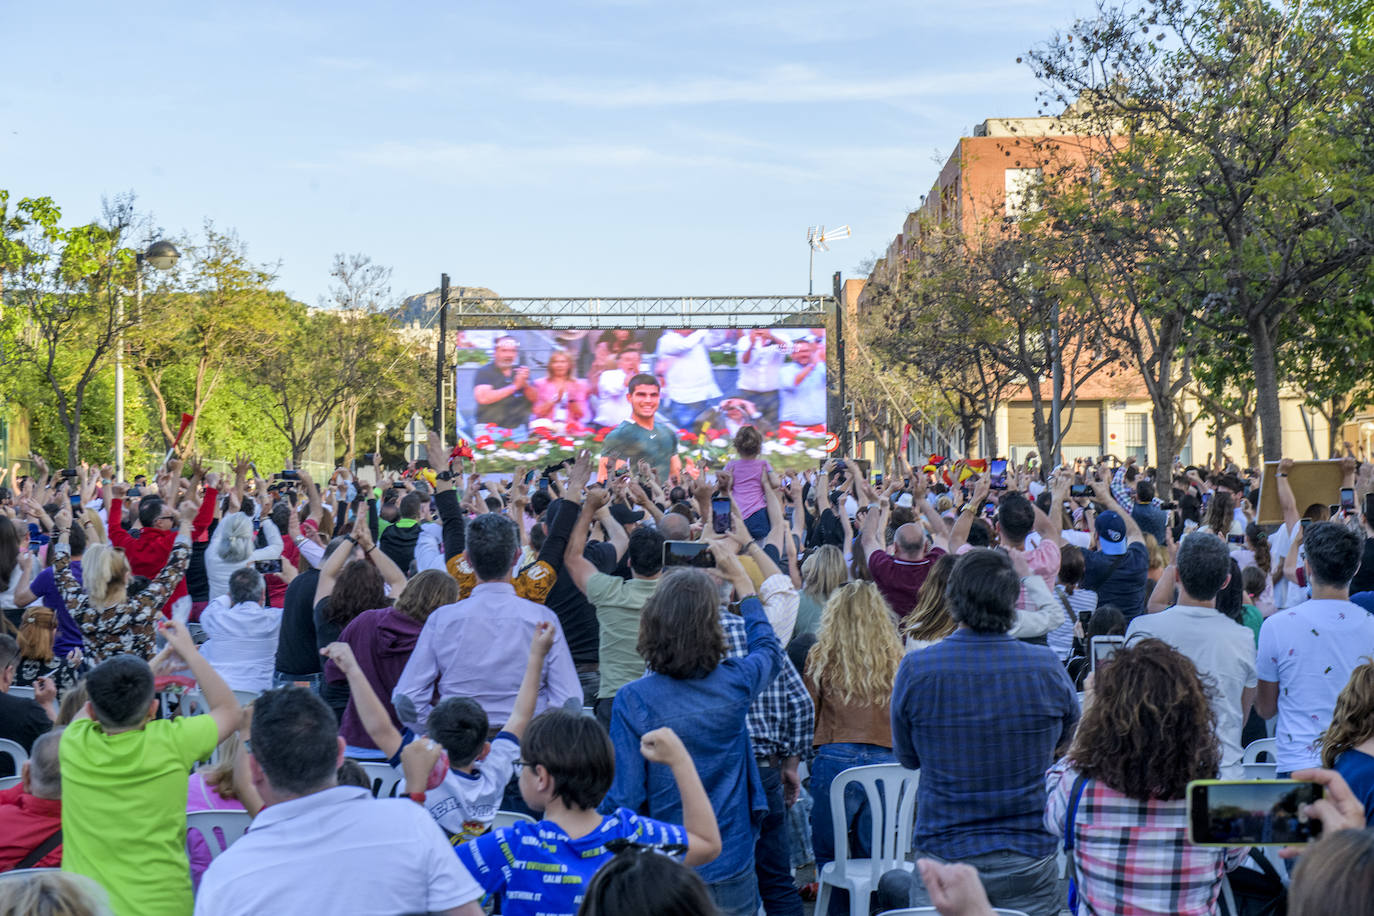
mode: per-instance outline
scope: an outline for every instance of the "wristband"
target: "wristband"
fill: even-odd
[[[1285,478],[1289,475],[1286,473],[1280,473],[1276,472],[1276,477],[1281,478]]]
[[[408,796],[415,803],[423,805],[425,802],[427,797],[425,792],[419,792],[415,793],[409,793]]]

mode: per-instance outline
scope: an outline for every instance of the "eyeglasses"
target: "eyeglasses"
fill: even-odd
[[[532,769],[539,764],[532,761],[517,759],[513,765],[514,772],[516,776],[519,776],[524,768],[528,767]]]

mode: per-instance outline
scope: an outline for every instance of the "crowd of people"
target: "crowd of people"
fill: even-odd
[[[1293,914],[1363,912],[1374,875],[1374,516],[1374,466],[1340,462],[1357,508],[1299,507],[1283,460],[1275,477],[1281,525],[1257,522],[1258,479],[1229,466],[1145,468],[1107,458],[993,474],[962,461],[916,469],[900,458],[881,477],[848,460],[781,475],[760,456],[760,430],[743,423],[734,436],[737,457],[716,470],[637,458],[625,473],[588,453],[531,475],[486,474],[430,436],[428,461],[399,473],[337,471],[321,486],[302,470],[262,478],[246,455],[225,476],[173,457],[150,479],[118,480],[108,466],[0,477],[0,607],[0,777],[8,755],[19,763],[0,797],[0,870],[56,868],[0,879],[0,913],[208,915],[278,912],[532,914],[795,916],[814,893],[817,911],[850,912],[845,892],[824,881],[832,861],[868,856],[874,809],[855,783],[832,808],[831,790],[850,768],[881,763],[918,772],[910,864],[887,873],[860,910],[932,905],[944,913],[1215,913],[1227,874],[1278,875],[1261,850],[1191,843],[1186,795],[1195,781],[1241,777],[1245,745],[1272,736],[1276,775],[1321,784],[1326,795],[1300,812],[1323,828],[1320,841],[1283,852],[1298,861],[1286,894]],[[546,384],[513,375],[510,385],[533,405],[586,416],[572,358],[552,360]],[[187,816],[209,811],[243,818],[247,830],[187,831]],[[782,366],[778,341],[748,332],[740,355]],[[657,350],[690,351],[695,334],[667,332]],[[770,407],[764,374],[748,394],[757,410]],[[821,887],[798,884],[797,867],[814,864]],[[796,339],[787,356],[805,370],[807,342]],[[601,381],[621,368],[597,347]],[[517,366],[498,340],[494,372]]]
[[[527,352],[515,332],[484,340],[484,332],[467,332],[458,346],[490,350],[491,359],[472,375],[473,434],[520,441],[540,431],[560,435],[577,429],[614,429],[632,420],[631,401],[637,379],[648,378],[661,390],[659,421],[673,430],[697,430],[702,424],[734,434],[744,424],[768,432],[785,423],[806,427],[826,424],[825,328],[790,329],[637,331],[628,329],[563,332],[546,355]],[[723,390],[711,353],[722,353],[735,367]],[[542,370],[530,362],[542,358]]]

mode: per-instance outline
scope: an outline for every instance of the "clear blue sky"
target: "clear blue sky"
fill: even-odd
[[[352,2],[119,5],[89,2],[22,4],[0,3],[9,91],[0,96],[0,185],[17,196],[52,195],[73,223],[98,216],[101,196],[132,190],[162,228],[195,231],[206,218],[239,232],[257,261],[279,262],[280,283],[291,295],[313,304],[324,293],[334,252],[363,252],[392,269],[397,294],[431,289],[446,270],[457,284],[486,285],[506,295],[805,293],[808,224],[851,224],[855,235],[817,258],[817,291],[884,249],[933,179],[956,139],[986,117],[1035,114],[1037,82],[1016,57],[1091,7],[1087,0],[967,0],[935,3],[864,0],[694,3],[635,0],[373,4]]]

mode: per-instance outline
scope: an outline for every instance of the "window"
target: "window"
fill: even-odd
[[[1043,170],[1039,168],[1010,168],[1005,171],[1005,198],[1006,216],[1011,217],[1018,217],[1040,209],[1040,204],[1036,198],[1038,189],[1043,180]]]
[[[1125,414],[1125,448],[1127,455],[1134,456],[1139,466],[1144,467],[1148,462],[1148,450],[1149,420],[1148,414],[1139,412]]]

